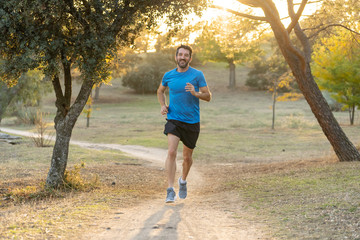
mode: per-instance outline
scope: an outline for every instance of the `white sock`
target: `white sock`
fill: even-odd
[[[186,184],[186,180],[183,180],[181,176],[180,178],[180,183],[184,184],[185,182]]]

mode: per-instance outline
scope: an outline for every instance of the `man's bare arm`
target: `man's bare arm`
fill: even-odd
[[[199,92],[197,92],[196,93],[195,88],[192,84],[188,83],[187,82],[186,88],[185,86],[186,91],[191,93],[194,96],[202,100],[209,102],[211,100],[212,96],[212,95],[208,87],[209,86],[201,87],[199,88]]]
[[[157,95],[158,101],[161,106],[161,111],[160,111],[162,115],[164,115],[168,113],[168,106],[166,104],[166,98],[165,93],[166,87],[164,86],[160,83],[160,85],[157,91]]]

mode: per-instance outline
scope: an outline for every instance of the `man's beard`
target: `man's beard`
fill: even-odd
[[[183,60],[178,60],[178,66],[181,68],[185,68],[189,65],[189,61],[184,60],[182,59]]]

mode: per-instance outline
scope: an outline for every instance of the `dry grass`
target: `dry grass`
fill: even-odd
[[[246,215],[249,221],[255,221],[267,225],[271,230],[273,237],[277,239],[360,239],[360,225],[358,220],[360,216],[360,178],[359,174],[360,166],[359,162],[340,163],[334,160],[322,159],[314,159],[310,161],[298,161],[287,163],[258,164],[254,165],[233,164],[225,166],[210,166],[205,169],[208,175],[219,176],[219,183],[216,189],[205,189],[204,191],[209,193],[218,192],[227,210],[232,212],[234,217],[243,218],[245,212],[252,214]]]
[[[0,162],[0,174],[2,178],[0,185],[0,239],[14,238],[19,239],[46,239],[55,238],[74,239],[78,238],[85,232],[97,227],[108,214],[113,213],[122,208],[128,207],[141,202],[163,190],[165,183],[162,170],[147,167],[145,162],[127,158],[117,152],[91,150],[72,147],[72,154],[70,154],[68,172],[70,177],[66,189],[58,190],[44,189],[44,182],[49,164],[49,155],[53,149],[49,148],[34,148],[31,139],[24,139],[21,145],[14,146],[4,143],[0,143],[1,159],[8,159]],[[151,184],[151,191],[143,186]],[[23,153],[27,153],[27,159]],[[94,181],[95,176],[98,180]]]
[[[239,88],[232,90],[227,89],[228,69],[209,66],[203,68],[214,97],[211,103],[202,103],[202,131],[195,153],[195,160],[204,176],[218,179],[210,186],[204,186],[203,194],[208,196],[208,203],[234,213],[235,218],[242,216],[240,212],[248,212],[253,221],[261,221],[274,230],[274,236],[283,239],[341,239],[341,232],[349,239],[358,239],[359,195],[358,163],[336,163],[330,146],[317,124],[305,101],[277,103],[276,131],[271,131],[271,97],[268,93],[247,91],[243,86],[246,71],[239,68],[237,75]],[[72,146],[70,150],[68,171],[84,162],[86,166],[77,170],[84,182],[96,183],[79,191],[71,188],[64,191],[46,192],[43,187],[50,163],[52,148],[35,148],[30,140],[24,140],[21,145],[14,146],[0,142],[0,236],[4,238],[32,239],[57,238],[73,239],[97,226],[107,214],[140,202],[164,190],[165,183],[162,170],[148,167],[145,162],[128,158],[118,152],[90,150]],[[166,148],[167,143],[162,131],[165,119],[160,116],[156,95],[136,95],[121,87],[121,83],[115,79],[112,87],[106,86],[101,90],[99,102],[95,103],[89,130],[86,126],[86,117],[81,115],[73,132],[72,139],[92,142],[130,144]],[[347,113],[334,113],[350,138],[356,145],[360,144],[359,124],[349,127]],[[47,97],[43,110],[50,113],[48,121],[52,121],[55,112],[53,97]],[[2,125],[30,131],[32,127],[15,125],[13,119],[3,119]],[[145,191],[144,184],[152,186],[153,191]]]

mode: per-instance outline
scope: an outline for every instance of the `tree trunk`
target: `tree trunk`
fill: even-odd
[[[273,100],[273,105],[272,109],[273,107],[272,111],[273,109],[272,124],[272,130],[276,129],[275,128],[275,115],[277,96],[277,83],[276,81],[274,85]]]
[[[229,80],[229,84],[228,88],[233,89],[235,89],[236,83],[235,75],[235,71],[236,65],[235,65],[233,60],[230,60],[229,63],[230,75]]]
[[[90,117],[92,109],[91,110],[92,106],[92,101],[91,99],[92,95],[92,91],[91,93],[87,105],[87,111],[86,116],[87,114],[87,120],[86,127],[89,128],[90,126]]]
[[[351,107],[349,106],[350,123],[350,125],[353,125],[354,124],[355,110],[356,107],[354,103]]]
[[[73,128],[87,101],[89,97],[93,87],[94,83],[92,80],[84,80],[77,98],[71,108],[68,107],[67,103],[71,103],[65,99],[65,97],[62,93],[60,82],[58,76],[55,76],[53,80],[53,84],[56,95],[57,114],[55,118],[56,139],[54,147],[51,161],[51,165],[46,181],[46,186],[48,187],[57,188],[63,184],[64,176],[68,159],[69,145],[72,132]],[[72,79],[65,79],[65,83],[68,81]],[[66,96],[72,98],[67,93]],[[65,91],[65,93],[71,91],[69,90]],[[71,86],[69,85],[65,84],[65,86]],[[72,76],[64,74],[66,76]]]
[[[300,89],[304,96],[323,131],[333,148],[340,161],[360,161],[360,154],[356,148],[347,137],[334,117],[328,104],[322,94],[312,75],[310,67],[309,60],[306,56],[308,56],[309,49],[306,48],[306,44],[303,44],[305,55],[297,50],[290,42],[289,36],[285,28],[281,25],[274,22],[270,22],[272,28],[280,48],[295,77]],[[300,39],[301,42],[304,39]],[[299,31],[298,27],[297,31]]]
[[[360,154],[356,148],[348,138],[333,115],[329,106],[322,94],[320,90],[314,80],[311,72],[309,64],[307,64],[307,72],[306,76],[299,76],[298,85],[302,81],[302,91],[306,99],[310,106],[312,111],[317,119],[324,133],[328,139],[340,161],[360,161]]]
[[[229,84],[228,88],[233,89],[236,87],[235,71],[236,66],[235,65],[232,59],[229,63],[229,69],[230,73],[229,78]]]
[[[64,174],[66,169],[68,157],[70,139],[71,137],[71,132],[66,131],[63,127],[58,127],[56,130],[56,139],[55,144],[53,149],[53,153],[51,161],[51,165],[46,181],[46,185],[49,187],[57,188],[63,184]],[[62,122],[61,125],[64,125],[65,119],[63,124]]]
[[[91,114],[87,113],[87,119],[86,128],[89,128],[90,126],[90,115]]]
[[[100,89],[102,85],[102,83],[100,83],[95,89],[95,94],[94,99],[95,101],[99,100]]]
[[[307,0],[302,0],[295,14],[293,0],[287,0],[288,6],[288,11],[292,21],[286,29],[281,21],[279,13],[276,6],[272,0],[237,0],[247,6],[262,8],[265,17],[254,16],[233,11],[238,15],[252,19],[257,20],[265,21],[269,23],[275,36],[280,49],[292,72],[304,96],[323,131],[333,148],[340,161],[360,161],[360,153],[347,137],[336,120],[331,111],[329,106],[315,82],[311,72],[310,64],[311,58],[311,46],[309,40],[300,27],[298,21],[307,3]],[[294,30],[297,38],[300,42],[303,48],[303,53],[294,47],[290,40],[290,33]]]

